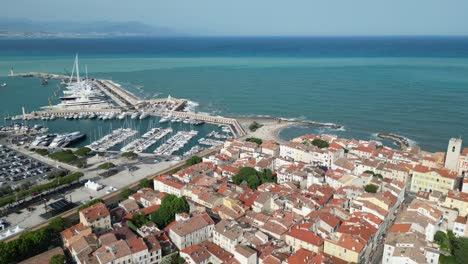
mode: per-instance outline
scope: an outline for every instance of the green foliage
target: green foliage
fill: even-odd
[[[163,199],[160,208],[156,212],[152,213],[150,217],[152,222],[159,226],[157,227],[163,228],[173,221],[175,218],[175,214],[185,212],[189,212],[190,208],[185,198],[181,197],[180,198],[176,196],[171,194],[167,194]]]
[[[153,189],[154,187],[153,188],[154,183],[153,180],[152,180],[145,178],[140,181],[139,186],[141,188],[149,188]]]
[[[54,255],[50,260],[49,264],[62,264],[66,263],[66,259],[64,255]]]
[[[131,229],[132,231],[137,232],[137,228],[138,229],[132,221],[127,221],[126,223],[127,227]]]
[[[374,172],[370,170],[367,170],[362,173],[374,175],[376,174]]]
[[[104,202],[103,199],[97,198],[98,199],[94,199],[85,204],[84,204],[77,208],[78,211],[80,211],[95,204],[102,202],[102,203]]]
[[[456,258],[453,256],[446,256],[442,254],[440,254],[439,257],[439,263],[442,264],[455,264],[464,263],[462,262],[457,262]]]
[[[135,153],[130,151],[131,152],[125,152],[121,154],[121,158],[122,157],[130,159],[134,159],[138,158],[138,154]]]
[[[263,139],[252,137],[248,138],[245,140],[248,142],[253,142],[259,144],[257,145],[261,145],[263,141],[261,140]]]
[[[99,169],[103,170],[107,170],[115,167],[115,164],[110,162],[106,162],[104,163],[99,165],[98,168]]]
[[[45,156],[49,154],[48,150],[46,149],[34,149],[34,153],[35,152],[40,155]],[[32,149],[31,150],[32,152]]]
[[[47,174],[47,178],[50,180],[51,179],[60,178],[66,176],[68,172],[65,170],[57,170],[53,171]]]
[[[128,188],[124,189],[123,189],[120,194],[120,198],[123,200],[129,199],[127,198],[135,192],[135,191],[132,190]]]
[[[67,163],[69,164],[77,160],[78,158],[71,150],[67,149],[68,150],[62,150],[52,153],[48,155],[49,157],[60,162]]]
[[[8,186],[0,188],[0,197],[14,193],[13,192],[13,191],[10,186]]]
[[[59,231],[60,233],[65,226],[62,220],[57,219],[53,219],[49,225],[35,231],[27,232],[22,233],[17,239],[7,242],[0,242],[0,264],[7,263],[15,263],[19,262],[46,251],[51,247],[60,246],[61,242]]]
[[[4,198],[0,199],[0,207],[13,202],[19,199],[32,195],[34,193],[41,193],[48,190],[72,183],[78,180],[83,176],[83,172],[76,172],[61,178],[57,178],[57,179],[45,184],[34,186],[28,189],[29,190],[20,191],[15,194],[13,194]]]
[[[78,156],[83,157],[87,156],[92,150],[90,148],[86,147],[82,147],[78,149],[73,153]]]
[[[264,169],[263,171],[259,172],[254,169],[255,168],[249,167],[242,167],[237,174],[232,177],[232,181],[236,184],[238,185],[245,181],[249,186],[250,188],[255,189],[260,185],[267,182],[276,182],[276,178],[269,169]]]
[[[465,237],[458,238],[450,231],[446,234],[441,231],[437,231],[434,237],[434,242],[440,245],[440,249],[449,253],[451,253],[451,256],[444,256],[441,254],[439,259],[440,263],[465,263],[468,258],[468,238],[463,238]]]
[[[186,163],[187,166],[191,166],[202,162],[202,158],[201,158],[197,156],[193,156],[187,160]]]
[[[249,125],[249,130],[253,131],[253,132],[262,127],[263,125],[255,121],[253,122]]]
[[[366,185],[364,186],[364,190],[369,193],[376,193],[378,189],[378,186],[371,184]]]
[[[144,213],[140,213],[132,216],[131,222],[138,228],[139,228],[144,225],[148,223],[149,221],[147,217]]]
[[[326,141],[319,139],[315,139],[312,141],[312,145],[313,145],[319,148],[327,148],[329,147],[329,143]]]
[[[59,217],[56,217],[51,220],[50,221],[48,225],[50,229],[57,233],[58,233],[64,230],[66,226],[65,220],[63,218]]]

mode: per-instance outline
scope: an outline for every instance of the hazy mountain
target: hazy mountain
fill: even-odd
[[[0,33],[3,35],[48,35],[52,36],[56,35],[87,36],[97,36],[101,35],[106,36],[131,35],[140,36],[167,36],[180,35],[175,32],[167,28],[153,26],[137,22],[119,22],[97,21],[86,23],[63,21],[56,21],[42,22],[18,19],[0,18]]]

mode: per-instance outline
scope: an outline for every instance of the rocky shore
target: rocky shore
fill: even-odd
[[[376,135],[380,138],[385,139],[389,139],[395,141],[403,151],[409,148],[410,146],[408,139],[407,139],[404,137],[397,135],[389,133],[379,133]]]

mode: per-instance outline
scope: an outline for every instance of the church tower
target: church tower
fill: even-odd
[[[460,155],[462,144],[462,139],[460,138],[451,138],[449,141],[448,147],[447,149],[445,161],[445,165],[444,166],[448,169],[455,171],[458,171],[458,163]]]

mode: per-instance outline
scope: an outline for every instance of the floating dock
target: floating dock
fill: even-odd
[[[138,133],[137,132],[137,131],[133,129],[127,128],[121,128],[114,130],[109,134],[94,142],[87,146],[88,147],[93,150],[98,151],[105,151],[124,141],[130,137]]]

